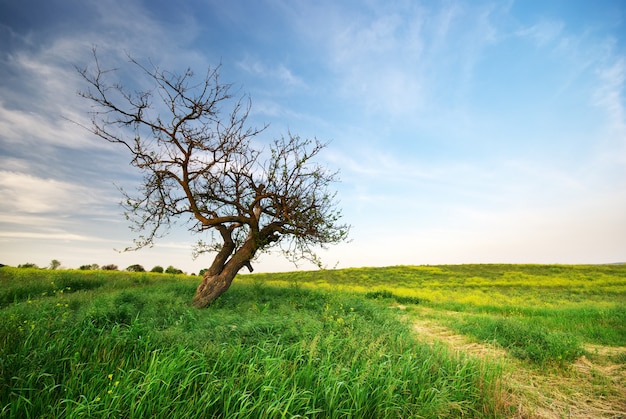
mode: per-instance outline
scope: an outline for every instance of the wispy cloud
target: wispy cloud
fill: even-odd
[[[341,78],[340,92],[345,96],[373,111],[379,111],[396,113],[415,110],[423,104],[423,82],[420,61],[423,55],[423,34],[419,31],[424,17],[417,15],[405,20],[393,12],[374,16],[361,15],[356,18],[342,16],[335,19],[334,24],[327,33],[328,38],[324,40],[328,46],[329,62],[333,72]]]
[[[53,232],[48,231],[44,232],[0,232],[0,239],[26,239],[45,240],[60,241],[58,240],[67,241],[76,241],[94,243],[102,241],[102,239],[96,236],[89,236],[63,232]]]
[[[61,181],[56,179],[50,179],[40,178],[27,173],[0,171],[0,193],[4,198],[0,207],[1,211],[7,213],[64,213],[89,212],[93,206],[99,199],[96,192],[83,185]]]
[[[40,102],[44,106],[50,106],[46,112],[10,109],[5,102],[0,101],[0,128],[4,142],[18,148],[31,150],[35,146],[42,153],[50,147],[59,146],[71,148],[100,148],[103,146],[91,138],[75,124],[69,121],[70,117],[73,121],[81,121],[84,125],[88,124],[84,115],[79,114],[76,110],[65,107],[63,103],[59,104],[55,101],[49,100]]]
[[[626,101],[625,95],[626,89],[626,59],[621,57],[606,67],[599,70],[599,75],[601,83],[595,94],[596,104],[606,109],[611,122],[617,130],[622,132],[622,134],[626,133],[626,115],[624,102]]]
[[[543,46],[559,39],[563,32],[564,27],[564,23],[560,21],[550,20],[544,19],[529,27],[518,30],[516,34],[522,37],[527,37],[535,41],[539,46]]]
[[[238,62],[238,66],[244,71],[257,77],[270,79],[274,80],[288,88],[306,88],[306,84],[301,78],[294,74],[292,70],[288,68],[285,64],[280,64],[269,66],[260,60],[248,56]]]
[[[335,77],[337,90],[344,99],[350,101],[352,105],[380,115],[406,117],[439,106],[443,98],[461,94],[471,80],[473,70],[484,47],[496,41],[497,37],[496,21],[500,13],[508,6],[496,7],[485,5],[470,7],[460,2],[448,2],[438,7],[410,2],[389,6],[372,2],[360,8],[347,10],[338,5],[304,6],[301,2],[287,12],[295,31],[311,42],[311,46],[325,54],[330,74]],[[325,28],[316,32],[310,28]]]

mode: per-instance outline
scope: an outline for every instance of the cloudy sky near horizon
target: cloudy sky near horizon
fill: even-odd
[[[252,97],[251,123],[271,125],[264,135],[267,140],[288,132],[332,141],[321,157],[322,163],[340,170],[342,182],[336,186],[346,222],[352,224],[351,241],[321,254],[328,267],[344,267],[458,263],[626,263],[626,3],[620,0],[530,0],[422,1],[414,0],[320,1],[288,0],[235,1],[61,0],[0,0],[0,263],[14,265],[31,261],[43,267],[55,258],[68,268],[92,263],[125,265],[173,265],[193,273],[210,264],[208,256],[192,261],[191,245],[196,239],[177,227],[153,248],[125,254],[114,251],[132,244],[133,237],[118,205],[121,197],[116,186],[132,189],[139,180],[123,150],[106,143],[67,120],[87,121],[88,105],[75,94],[85,87],[74,68],[92,64],[92,46],[107,65],[125,68],[128,54],[177,72],[189,67],[200,73],[221,63],[221,78]],[[294,266],[271,254],[256,262],[257,271],[291,270]]]

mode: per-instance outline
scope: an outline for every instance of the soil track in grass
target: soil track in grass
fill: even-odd
[[[544,419],[563,418],[626,418],[626,347],[610,347],[598,345],[585,345],[585,349],[588,354],[580,357],[570,367],[560,368],[539,368],[514,358],[504,349],[493,344],[478,342],[464,335],[459,334],[431,319],[412,319],[413,329],[420,339],[433,344],[443,344],[453,351],[482,359],[486,362],[495,362],[503,365],[502,392],[501,397],[503,405],[508,407],[515,418],[540,418]],[[403,309],[404,305],[397,308]]]

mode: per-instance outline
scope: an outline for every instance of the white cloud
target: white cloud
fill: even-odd
[[[24,239],[47,240],[60,241],[58,240],[67,241],[77,241],[93,243],[96,242],[101,241],[101,239],[94,237],[70,233],[64,232],[23,232],[0,232],[0,239],[8,238],[9,239]]]
[[[594,104],[606,112],[606,126],[603,133],[604,137],[600,142],[597,159],[598,169],[603,170],[613,167],[622,178],[622,180],[626,179],[626,66],[626,60],[622,56],[599,70],[600,83],[594,94]]]
[[[248,56],[237,63],[239,67],[246,72],[258,77],[276,80],[283,85],[290,88],[306,88],[305,82],[299,77],[293,73],[294,72],[285,65],[281,63],[276,65],[270,66],[267,65],[260,60],[254,59]]]
[[[394,181],[410,179],[413,180],[419,179],[432,180],[440,175],[445,169],[430,167],[424,164],[417,159],[413,159],[409,156],[399,156],[394,153],[365,145],[357,149],[348,151],[341,151],[336,149],[326,152],[326,158],[333,166],[342,167],[342,172],[348,175],[355,175],[358,177],[376,178]]]
[[[624,102],[626,101],[625,95],[626,85],[626,60],[622,56],[610,65],[599,70],[599,76],[602,83],[596,92],[596,104],[606,109],[611,122],[614,125],[623,133],[626,132],[626,115]]]
[[[529,27],[517,31],[517,36],[527,37],[535,41],[540,46],[544,46],[559,39],[563,32],[564,27],[564,23],[560,21],[550,20],[546,20],[544,19]]]
[[[417,38],[409,40],[404,39],[405,34],[403,26],[404,21],[393,15],[384,15],[371,20],[362,18],[352,21],[344,16],[342,26],[335,26],[328,39],[330,59],[334,72],[341,77],[340,90],[343,96],[347,97],[374,111],[390,112],[394,113],[415,110],[422,105],[422,84],[419,61],[421,57],[421,41],[419,31],[419,21],[411,21],[410,25],[417,25],[415,29],[410,28],[406,31]]]
[[[474,68],[484,48],[497,40],[497,30],[493,22],[506,5],[495,7],[487,6],[469,7],[460,2],[449,2],[436,7],[411,2],[391,7],[385,3],[371,3],[361,8],[345,10],[338,6],[303,7],[296,11],[291,9],[288,14],[294,28],[300,35],[305,37],[328,58],[328,67],[336,79],[336,88],[342,97],[350,101],[353,105],[385,118],[392,117],[414,118],[416,113],[438,108],[443,96],[462,95],[471,81]],[[324,27],[319,32],[310,29]]]
[[[3,197],[0,209],[7,213],[73,213],[87,211],[89,207],[98,202],[98,198],[93,191],[84,186],[54,179],[46,179],[23,173],[0,171],[0,193]]]
[[[68,118],[88,124],[84,119],[84,115],[79,114],[73,110],[65,111],[62,100],[59,105],[52,101],[47,101],[50,110],[45,113],[40,111],[32,112],[24,110],[10,109],[4,102],[0,101],[0,128],[2,142],[21,149],[28,149],[32,151],[34,146],[42,153],[51,146],[60,146],[72,148],[99,148],[104,147],[99,141],[95,141],[86,130],[64,118]]]

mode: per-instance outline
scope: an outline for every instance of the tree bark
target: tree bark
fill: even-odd
[[[225,271],[217,275],[211,275],[209,271],[204,274],[202,283],[197,288],[196,293],[192,301],[192,305],[197,308],[204,308],[208,306],[229,288],[237,272]]]
[[[250,267],[250,260],[253,258],[258,246],[256,241],[251,235],[240,249],[236,251],[228,261],[224,265],[226,248],[230,249],[234,248],[232,241],[225,243],[225,247],[219,253],[210,269],[204,273],[202,282],[197,288],[196,293],[192,301],[192,305],[197,308],[204,308],[208,306],[227,290],[228,290],[237,274],[242,267],[246,266]],[[221,269],[218,269],[218,259],[221,260]]]

